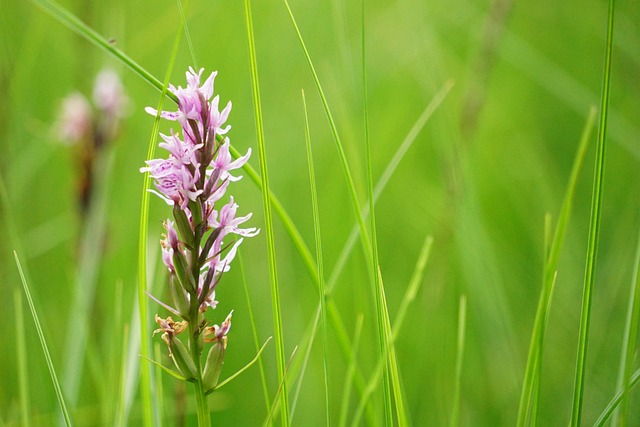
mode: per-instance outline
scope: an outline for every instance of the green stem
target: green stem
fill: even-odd
[[[198,427],[210,427],[211,425],[207,398],[205,392],[202,381],[201,354],[200,334],[198,322],[198,311],[197,296],[196,298],[192,295],[190,300],[195,301],[195,315],[189,322],[189,348],[191,352],[191,356],[196,368],[196,380],[194,384],[196,396]],[[194,305],[192,304],[192,310]]]
[[[209,414],[208,401],[203,388],[202,384],[200,377],[194,385],[196,393],[197,412],[198,418],[198,427],[210,427],[211,423]]]
[[[577,427],[581,425],[581,421],[585,382],[586,363],[591,315],[592,297],[595,279],[595,271],[598,248],[603,191],[607,126],[613,42],[613,29],[615,0],[609,0],[608,22],[604,72],[602,84],[602,91],[599,127],[592,198],[588,244],[580,322],[578,351],[574,387],[574,392],[570,427]]]

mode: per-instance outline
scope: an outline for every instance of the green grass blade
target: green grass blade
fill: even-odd
[[[453,82],[449,80],[427,105],[409,131],[387,165],[384,170],[374,188],[374,203],[377,201],[408,151],[412,146],[417,137],[426,124],[429,119],[442,103],[453,86]],[[333,293],[339,277],[345,266],[350,254],[354,247],[360,231],[358,224],[354,224],[347,240],[343,246],[337,262],[330,276],[327,284],[329,295]],[[368,202],[365,206],[362,212],[366,219],[370,211]]]
[[[628,314],[626,319],[625,336],[621,361],[621,375],[624,393],[623,393],[618,422],[619,427],[627,424],[629,405],[630,379],[636,350],[636,345],[638,329],[638,324],[640,321],[640,236],[639,236],[635,259],[635,263],[634,276],[631,285]]]
[[[466,295],[461,295],[459,305],[458,320],[457,343],[455,370],[454,395],[451,421],[449,426],[454,427],[459,425],[460,399],[461,393],[462,371],[464,356],[465,341],[466,319],[467,304],[466,303]]]
[[[140,328],[140,352],[143,357],[149,358],[148,306],[146,293],[147,289],[147,253],[148,231],[149,193],[151,178],[149,172],[145,172],[141,198],[140,223],[138,245],[139,243],[138,262],[138,281],[137,292]],[[161,94],[157,108],[158,114],[154,121],[148,147],[147,160],[154,158],[159,128],[160,115],[165,97],[168,93],[168,84],[175,62],[181,37],[183,21],[177,33],[167,69]],[[154,407],[151,389],[151,374],[149,365],[143,363],[140,367],[141,372],[140,385],[141,385],[143,417],[145,426],[150,427],[154,424]]]
[[[182,0],[177,0],[177,5],[180,15],[184,31],[185,38],[187,42],[189,49],[194,70],[199,70],[198,62],[196,56],[195,51],[190,34],[186,21],[186,14],[184,9],[182,5]],[[189,2],[187,2],[187,13],[188,11]]]
[[[269,191],[269,197],[273,210],[279,218],[302,260],[309,275],[316,286],[319,286],[319,281],[317,273],[317,267],[311,252],[298,229],[293,221],[286,211],[282,204],[272,190],[266,190],[258,173],[248,162],[243,166],[243,170],[247,175],[261,191]],[[230,151],[233,157],[237,159],[243,155],[230,145]]]
[[[65,343],[66,359],[62,376],[67,402],[73,407],[77,404],[81,380],[83,376],[85,357],[95,295],[98,284],[98,278],[104,247],[104,240],[107,229],[107,211],[109,188],[108,183],[114,161],[114,150],[109,150],[101,153],[97,160],[94,175],[96,182],[93,196],[89,205],[85,223],[83,224],[81,237],[77,271],[75,276],[73,301],[69,310],[70,315],[67,324],[67,333]]]
[[[162,427],[163,423],[163,410],[164,406],[163,395],[164,394],[163,389],[162,373],[164,366],[161,364],[157,364],[155,371],[155,377],[154,381],[155,385],[155,400],[157,403],[159,409],[158,420],[157,418],[158,423],[156,427]],[[154,351],[154,358],[157,360],[161,360],[161,348],[159,343],[155,342],[153,347]]]
[[[379,335],[384,331],[384,337],[380,337],[380,350],[381,354],[389,353],[391,357],[389,361],[389,369],[383,369],[383,384],[386,425],[393,425],[393,414],[391,402],[391,387],[393,387],[399,427],[407,426],[406,414],[403,407],[394,348],[386,349],[389,344],[390,328],[386,303],[379,265],[379,259],[376,226],[375,207],[373,187],[373,179],[369,125],[366,60],[365,0],[362,0],[361,23],[362,81],[364,128],[366,152],[367,176],[367,187],[369,203],[369,211],[371,239],[372,273],[374,280],[374,291],[376,295],[376,305]],[[391,384],[389,384],[391,375]]]
[[[406,313],[410,304],[414,301],[420,286],[423,280],[425,267],[430,253],[433,240],[432,236],[427,236],[422,248],[408,287],[404,295],[394,322],[390,335],[390,345],[387,352],[393,351],[393,345],[403,325]],[[369,402],[370,396],[373,392],[382,374],[383,365],[390,356],[384,353],[379,359],[372,375],[365,389],[351,424],[354,426],[360,425],[360,419],[365,408]]]
[[[300,43],[314,80],[316,87],[321,99],[325,113],[327,117],[340,159],[344,175],[346,179],[352,206],[360,231],[360,236],[366,260],[373,273],[372,277],[373,290],[376,308],[376,319],[379,350],[380,355],[386,354],[389,343],[389,336],[385,333],[384,320],[388,314],[384,313],[384,306],[382,300],[383,290],[381,289],[382,283],[377,281],[377,265],[374,260],[374,255],[371,243],[368,238],[362,212],[360,208],[353,178],[337,128],[314,66],[303,38],[287,0],[283,0]],[[386,363],[384,369],[384,379],[383,390],[385,398],[385,418],[388,423],[392,416],[390,408],[390,400],[391,392],[387,378]]]
[[[20,405],[20,411],[21,425],[26,427],[31,424],[30,417],[30,406],[28,380],[27,357],[25,328],[22,301],[20,291],[17,287],[14,291],[15,320],[16,330],[16,352],[18,367],[19,388],[18,393]]]
[[[27,300],[34,322],[36,330],[52,381],[55,391],[66,426],[72,426],[71,421],[62,392],[49,351],[43,331],[31,295],[27,281],[17,253],[18,252],[14,251],[14,257],[23,286],[23,287]]]
[[[250,61],[253,99],[258,148],[263,189],[262,193],[264,209],[266,238],[268,246],[269,267],[275,339],[278,370],[278,380],[282,387],[282,395],[280,399],[281,409],[281,420],[283,426],[289,426],[289,411],[287,385],[285,380],[286,368],[284,339],[282,323],[275,246],[272,217],[265,145],[257,65],[250,0],[245,0],[244,6]]]
[[[382,354],[388,354],[388,365],[390,381],[390,386],[393,391],[394,402],[396,406],[396,414],[399,426],[404,427],[410,424],[405,408],[405,398],[401,380],[395,348],[395,339],[392,335],[391,330],[391,325],[388,313],[388,306],[384,289],[380,270],[378,270],[378,279],[380,283],[380,296],[382,311],[382,317],[384,332],[386,336],[387,344],[386,352]],[[393,419],[390,416],[392,424]]]
[[[318,324],[321,317],[321,309],[320,303],[314,317],[314,321],[305,335],[308,339],[307,339],[305,352],[300,364],[297,385],[292,399],[290,420],[293,420],[298,399],[301,389],[311,351],[316,337],[317,329],[316,325]],[[289,377],[293,380],[296,375],[296,366],[294,365],[289,371]],[[298,348],[303,347],[300,344]],[[303,336],[303,342],[305,339]]]
[[[293,350],[291,355],[288,361],[285,372],[285,377],[279,385],[274,398],[273,404],[268,412],[267,416],[262,425],[265,427],[271,424],[271,420],[274,415],[277,414],[279,401],[281,399],[281,395],[284,385],[284,381],[288,380],[287,376],[289,372],[289,368],[292,361],[298,350],[297,345]]]
[[[177,97],[173,94],[163,90],[163,84],[135,61],[111,43],[104,37],[83,22],[73,14],[62,6],[55,2],[50,0],[32,0],[61,23],[91,43],[107,52],[113,56],[148,83],[168,97],[177,102]]]
[[[361,210],[359,206],[358,199],[353,179],[343,146],[334,120],[314,66],[305,44],[304,40],[298,27],[293,14],[287,0],[283,0],[286,7],[307,61],[311,71],[316,87],[321,99],[325,113],[329,122],[334,141],[337,148],[351,198],[351,201],[360,230],[360,236],[362,240],[365,251],[365,255],[369,262],[372,262],[371,246],[366,233],[366,228]]]
[[[323,264],[321,234],[320,225],[316,183],[311,143],[307,106],[304,94],[302,90],[302,96],[304,109],[305,127],[305,136],[311,189],[312,207],[314,222],[314,227],[316,246],[316,260],[319,282],[319,296],[321,311],[321,319],[323,339],[323,358],[326,419],[327,426],[331,425],[331,410],[329,389],[328,342],[326,303],[327,297],[325,285]]]
[[[534,393],[535,384],[539,384],[539,378],[546,321],[550,307],[561,249],[563,245],[572,208],[578,179],[584,163],[595,119],[595,109],[592,108],[583,132],[577,153],[575,157],[569,181],[553,237],[547,253],[545,248],[545,261],[543,275],[543,284],[540,295],[533,327],[522,390],[520,399],[517,422],[518,427],[526,425],[528,415],[533,413],[531,406],[532,400],[537,400],[538,393]]]
[[[243,259],[241,255],[242,251],[238,251],[237,256],[238,260],[247,302],[248,311],[254,339],[254,343],[256,351],[260,351],[260,345],[254,313],[244,269]],[[268,411],[271,406],[271,401],[269,393],[267,379],[263,361],[261,357],[258,361],[263,393],[265,400],[266,410]]]
[[[271,339],[271,337],[267,338],[267,339],[259,350],[254,358],[242,368],[232,375],[218,384],[216,387],[206,393],[208,394],[219,389],[230,382],[243,373],[259,360],[262,353]]]
[[[613,42],[613,31],[615,0],[609,0],[608,24],[604,71],[602,86],[602,93],[595,165],[595,169],[590,220],[590,224],[581,313],[579,338],[573,399],[571,423],[572,427],[581,426],[581,421],[584,392],[584,384],[592,299],[592,293],[594,285],[603,192],[607,128]]]
[[[640,380],[640,368],[631,377],[629,383],[619,390],[607,406],[599,417],[594,424],[594,427],[601,427],[605,425],[615,410],[623,399],[623,395],[627,393],[626,389],[630,390],[637,385]]]
[[[351,389],[354,382],[357,362],[357,356],[364,318],[362,314],[357,317],[355,329],[353,343],[352,341],[351,356],[347,369],[344,382],[340,415],[339,426],[342,427],[346,426],[346,423],[351,393]]]
[[[117,410],[115,417],[114,425],[118,427],[125,427],[125,416],[126,410],[125,399],[126,383],[127,355],[128,350],[127,345],[129,334],[129,328],[128,324],[124,324],[121,347],[120,374],[118,383],[119,387]]]

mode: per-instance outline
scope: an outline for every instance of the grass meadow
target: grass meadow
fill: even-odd
[[[606,1],[420,0],[381,1],[299,0],[187,0],[177,1],[1,0],[0,5],[0,236],[0,293],[4,331],[0,346],[0,426],[198,425],[192,385],[172,378],[146,357],[172,368],[165,343],[154,332],[154,313],[169,314],[143,292],[169,300],[167,268],[161,263],[160,236],[171,208],[156,196],[145,197],[145,175],[139,171],[158,139],[155,127],[168,134],[172,123],[154,120],[143,108],[157,108],[165,82],[184,86],[187,67],[219,72],[214,87],[223,105],[232,100],[229,138],[239,153],[253,152],[232,192],[242,214],[254,213],[246,225],[262,229],[258,236],[245,240],[231,268],[215,290],[219,305],[206,316],[218,325],[234,309],[221,379],[226,379],[252,361],[270,336],[259,361],[208,397],[211,425],[360,425],[471,426],[640,425],[639,365],[636,338],[640,315],[640,279],[640,9],[637,2],[617,2],[614,19]],[[76,91],[90,98],[96,76],[105,67],[118,72],[128,99],[118,134],[93,155],[92,187],[82,209],[79,190],[88,178],[80,166],[81,148],[61,142],[55,131],[63,98]],[[165,96],[164,109],[176,109],[172,100]]]

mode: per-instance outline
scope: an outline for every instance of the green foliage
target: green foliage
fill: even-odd
[[[145,289],[164,302],[172,299],[158,244],[168,206],[148,195],[141,168],[158,132],[144,106],[157,107],[166,83],[184,84],[184,71],[191,65],[219,71],[215,90],[233,102],[230,137],[238,152],[255,150],[234,197],[262,233],[242,245],[242,264],[234,264],[217,289],[218,313],[235,312],[219,382],[207,396],[213,425],[273,424],[295,408],[294,424],[351,425],[359,412],[365,425],[384,425],[389,415],[409,425],[514,425],[524,389],[528,420],[541,425],[568,424],[572,406],[585,258],[588,247],[595,142],[589,137],[582,173],[571,172],[590,107],[599,102],[608,15],[604,2],[580,8],[574,3],[367,0],[363,18],[361,2],[289,0],[299,35],[283,2],[251,2],[250,26],[246,2],[192,1],[188,7],[170,0],[65,1],[63,10],[50,0],[4,2],[0,12],[0,86],[5,97],[0,109],[0,177],[3,188],[0,222],[4,238],[0,244],[0,291],[7,301],[4,320],[11,323],[1,350],[0,418],[3,425],[56,425],[64,422],[57,400],[72,384],[68,366],[76,366],[77,396],[65,402],[74,425],[195,424],[194,391],[162,372],[161,388],[146,357],[171,368],[166,347],[151,358],[151,324],[155,311],[166,317],[166,310],[146,299]],[[639,11],[631,2],[617,2],[607,121],[606,178],[601,183],[600,227],[593,283],[586,358],[580,369],[581,423],[604,425],[618,407],[625,410],[627,425],[639,425],[637,338],[634,344],[629,286],[633,282],[640,206],[639,127],[640,106],[638,33]],[[62,97],[75,90],[90,96],[94,75],[107,64],[121,73],[130,102],[122,131],[106,153],[95,229],[87,231],[77,207],[78,151],[57,142],[53,130]],[[12,295],[23,286],[12,251],[18,252],[49,353],[45,360],[37,331]],[[312,203],[305,136],[311,135],[317,203]],[[545,213],[551,212],[564,237],[562,246],[549,225],[545,244],[543,233]],[[94,280],[91,301],[79,310],[83,277]],[[381,370],[391,357],[396,386],[383,384]],[[573,190],[571,216],[562,213],[567,187]],[[542,284],[554,297],[538,309]],[[61,373],[59,387],[51,387],[49,369]],[[363,34],[366,38],[366,73],[360,64]],[[305,91],[308,123],[299,97]],[[276,346],[261,345],[272,335]]]

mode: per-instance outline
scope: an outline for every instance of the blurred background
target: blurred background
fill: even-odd
[[[479,0],[368,0],[365,13],[369,120],[375,183],[429,103],[451,81],[455,84],[418,135],[376,203],[376,216],[381,269],[392,324],[427,235],[435,237],[425,277],[395,344],[409,412],[413,425],[444,425],[450,422],[454,392],[458,299],[466,294],[468,310],[460,408],[460,425],[514,425],[536,306],[542,282],[545,213],[556,220],[590,107],[599,105],[607,15],[607,2]],[[140,424],[139,400],[135,390],[138,360],[134,327],[142,173],[154,122],[143,107],[158,105],[159,93],[135,74],[52,18],[33,2],[2,0],[0,11],[0,173],[7,195],[0,217],[0,296],[5,330],[0,347],[0,425],[19,424],[16,296],[23,296],[12,250],[19,250],[55,364],[77,425],[113,425],[119,399],[123,349],[130,352],[128,424]],[[332,274],[355,220],[339,157],[312,77],[283,1],[252,1],[270,184],[310,248],[315,248],[301,90],[305,90],[317,179],[326,277]],[[615,393],[640,219],[640,9],[636,2],[618,2],[615,21],[610,116],[602,220],[586,378],[584,423],[592,424]],[[367,201],[361,62],[361,2],[291,0],[291,6],[321,81],[349,160],[362,207]],[[223,102],[232,101],[230,141],[240,151],[255,150],[250,163],[259,169],[243,2],[192,0],[186,15],[196,63],[183,36],[170,82],[182,86],[188,65],[219,71],[214,87]],[[566,424],[570,417],[595,149],[594,129],[560,261],[543,362],[539,423],[543,425]],[[161,80],[165,75],[181,19],[177,4],[172,0],[78,1],[59,2]],[[222,378],[251,361],[256,352],[243,281],[246,277],[260,342],[273,334],[265,232],[244,242],[240,256],[217,290],[220,304],[210,320],[219,323],[235,309]],[[79,200],[83,154],[79,146],[61,143],[56,127],[64,97],[76,90],[90,99],[96,75],[106,67],[118,72],[128,99],[118,134],[95,155],[92,209],[82,209]],[[276,217],[275,233],[286,351],[300,361],[320,298],[294,246]],[[337,279],[333,297],[351,341],[360,315],[364,320],[357,361],[367,380],[377,361],[375,310],[363,251],[358,242]],[[257,364],[210,399],[216,425],[259,425],[267,416]],[[39,426],[58,423],[58,404],[27,306],[22,300],[31,415]],[[324,424],[323,346],[319,334],[312,348],[293,415],[293,425]],[[165,269],[159,263],[161,223],[171,212],[164,202],[152,196],[149,217],[149,273],[156,296],[165,297]],[[164,424],[173,425],[181,412],[193,423],[192,389],[162,375]],[[333,415],[338,420],[347,366],[334,328],[329,326],[329,380]],[[254,212],[249,224],[265,229],[260,190],[246,177],[231,189],[242,213]],[[275,348],[271,343],[263,356],[271,397],[277,390]],[[373,397],[373,413],[363,424],[382,423],[380,388]],[[630,425],[640,424],[640,406],[632,404]],[[348,408],[351,417],[360,397],[355,393]],[[165,311],[150,301],[150,315]]]

